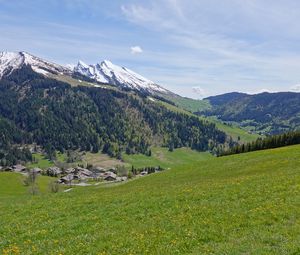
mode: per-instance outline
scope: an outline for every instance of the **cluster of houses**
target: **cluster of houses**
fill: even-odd
[[[45,175],[59,178],[58,179],[57,182],[61,184],[71,185],[74,184],[86,184],[87,181],[92,180],[96,181],[117,182],[126,181],[128,177],[127,176],[119,176],[121,175],[117,168],[113,168],[105,169],[101,167],[93,167],[92,169],[88,169],[81,167],[72,167],[65,169],[60,168],[56,166],[50,167],[44,170],[36,167],[37,168],[28,169],[24,166],[19,164],[8,167],[0,167],[0,171],[8,171],[21,173],[25,175],[29,173]],[[158,167],[147,167],[149,168],[136,169],[132,168],[131,173],[135,176],[143,176],[163,170],[162,168]]]
[[[28,169],[24,166],[20,164],[18,164],[16,165],[4,167],[0,166],[0,171],[8,171],[22,173],[28,173]],[[43,170],[39,168],[34,168],[29,170],[33,173],[39,174],[42,174]]]
[[[91,170],[80,167],[76,167],[74,168],[69,168],[64,171],[65,175],[59,179],[59,183],[65,184],[69,184],[73,181],[85,181],[89,179],[97,180],[112,181],[126,181],[128,177],[124,176],[120,177],[121,176],[117,176],[117,169],[113,168],[107,170],[103,168],[99,167],[97,167]],[[54,169],[53,168],[49,171],[53,171]]]
[[[71,184],[76,181],[83,182],[89,179],[95,180],[113,181],[126,181],[128,176],[121,176],[121,177],[117,175],[117,169],[115,168],[105,169],[100,167],[96,167],[91,170],[85,168],[79,167],[72,167],[65,170],[55,166],[47,168],[48,169],[43,170],[39,168],[28,169],[24,166],[19,164],[9,167],[0,167],[0,171],[8,171],[21,173],[26,174],[30,171],[31,173],[40,174],[46,175],[54,177],[58,177],[58,183],[65,184]]]

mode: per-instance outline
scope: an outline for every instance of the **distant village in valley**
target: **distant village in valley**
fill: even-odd
[[[160,166],[154,167],[136,168],[132,167],[129,171],[125,166],[121,166],[111,167],[106,169],[98,166],[94,167],[90,165],[86,168],[80,166],[70,167],[65,169],[56,166],[52,166],[45,169],[42,169],[37,167],[29,168],[21,164],[15,164],[17,165],[2,167],[4,166],[0,166],[0,171],[20,173],[26,176],[34,175],[33,176],[43,175],[57,178],[56,183],[64,185],[73,186],[88,186],[94,184],[99,184],[102,182],[123,182],[133,178],[145,176],[150,174],[159,172],[163,170]]]

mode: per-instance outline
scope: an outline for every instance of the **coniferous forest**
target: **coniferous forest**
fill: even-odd
[[[1,92],[0,97],[0,126],[1,130],[0,145],[0,160],[13,164],[17,159],[30,160],[29,152],[18,149],[23,144],[30,144],[35,143],[43,147],[49,156],[57,150],[63,152],[67,150],[79,150],[96,152],[101,151],[111,156],[120,158],[123,151],[129,154],[139,153],[149,154],[151,145],[167,146],[170,150],[184,146],[201,151],[209,150],[213,151],[218,149],[219,145],[226,143],[226,134],[216,129],[214,124],[201,120],[197,117],[171,111],[159,104],[148,100],[146,96],[131,92],[124,92],[110,89],[78,86],[74,87],[66,83],[44,77],[32,71],[31,67],[25,66],[21,69],[16,70],[11,74],[0,81]],[[13,149],[20,152],[11,153]]]
[[[220,156],[224,156],[229,155],[243,153],[260,150],[270,149],[275,148],[292,145],[299,144],[300,144],[300,131],[296,131],[292,132],[293,131],[289,132],[278,135],[269,136],[265,138],[260,138],[253,142],[234,146],[228,150],[224,151],[220,153]]]

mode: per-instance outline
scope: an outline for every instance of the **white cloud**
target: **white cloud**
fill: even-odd
[[[254,91],[246,92],[247,94],[256,95],[254,94],[269,93],[275,93],[278,91],[273,91],[269,89],[264,88],[262,89],[256,90]]]
[[[155,64],[160,64],[160,69],[166,71],[161,76],[166,84],[195,86],[195,82],[203,84],[207,87],[207,94],[233,90],[254,91],[265,91],[260,88],[268,88],[272,91],[282,91],[287,84],[292,84],[299,78],[300,58],[300,48],[296,42],[300,39],[300,28],[297,24],[297,16],[300,10],[300,4],[291,0],[279,1],[275,3],[270,0],[263,1],[257,0],[246,0],[241,2],[237,0],[225,0],[220,3],[218,0],[206,1],[192,0],[188,1],[178,0],[154,0],[149,3],[143,3],[124,4],[121,9],[125,18],[130,22],[147,30],[163,36],[166,51],[158,53],[159,49],[149,48],[146,52],[151,52],[151,56],[145,53],[147,60],[151,59],[155,56]],[[190,80],[188,84],[181,80]],[[158,79],[151,74],[154,80]],[[172,67],[173,72],[169,71]]]
[[[139,46],[133,46],[129,49],[131,49],[131,54],[137,55],[135,54],[141,54],[143,51],[141,47]]]
[[[300,84],[295,84],[297,85],[292,86],[290,90],[290,91],[295,92],[300,92]]]
[[[206,91],[202,88],[198,86],[197,87],[193,87],[192,90],[194,93],[198,95],[198,97],[202,98],[207,95]]]

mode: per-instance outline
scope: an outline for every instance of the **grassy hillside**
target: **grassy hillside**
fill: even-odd
[[[241,128],[236,125],[226,125],[216,118],[212,117],[208,117],[200,116],[202,117],[198,117],[202,120],[207,120],[210,122],[214,123],[218,129],[224,132],[229,136],[231,136],[233,140],[238,141],[238,139],[241,143],[245,143],[253,141],[260,137],[260,135],[247,132],[247,131]],[[194,114],[182,108],[169,104],[165,102],[160,102],[158,103],[166,107],[170,110],[175,112],[182,113],[190,115],[194,115]]]
[[[132,166],[132,164],[135,168],[139,168],[153,166],[160,166],[166,169],[171,168],[187,163],[187,162],[200,161],[204,159],[213,158],[213,156],[209,153],[201,153],[192,150],[188,148],[183,148],[177,149],[172,152],[169,151],[168,148],[154,147],[156,148],[152,148],[152,153],[151,157],[140,154],[131,155],[123,154],[123,158],[127,165]]]
[[[254,133],[249,133],[245,130],[235,125],[227,125],[222,123],[221,121],[217,120],[214,118],[207,117],[206,119],[208,119],[217,125],[216,126],[216,127],[224,132],[228,135],[232,137],[234,141],[238,140],[242,143],[252,142],[253,141],[262,136],[259,135]]]
[[[208,100],[199,100],[183,97],[168,97],[166,98],[176,104],[179,108],[184,109],[193,113],[196,112],[200,112],[211,109],[211,106]]]
[[[249,95],[240,93],[231,93],[207,98],[211,105],[211,109],[205,114],[217,116],[224,121],[236,123],[244,128],[260,134],[278,134],[299,129],[300,123],[300,94],[291,92],[280,92],[278,93],[262,93],[253,95]]]
[[[28,187],[27,187],[23,185],[24,175],[18,173],[4,172],[0,172],[0,201],[4,198],[8,198],[17,197],[21,195],[26,199],[26,197],[28,194]],[[50,182],[55,180],[55,178],[53,178],[46,176],[39,176],[37,179],[38,192],[41,193],[48,193],[49,191],[49,184]],[[0,245],[1,247],[1,242]]]
[[[78,188],[66,193],[48,194],[20,199],[18,194],[8,196],[1,187],[0,202],[0,246],[3,254],[299,254],[300,232],[300,146],[292,146],[278,149],[218,158],[194,155],[176,164],[169,170],[120,185],[106,188],[98,186]]]

